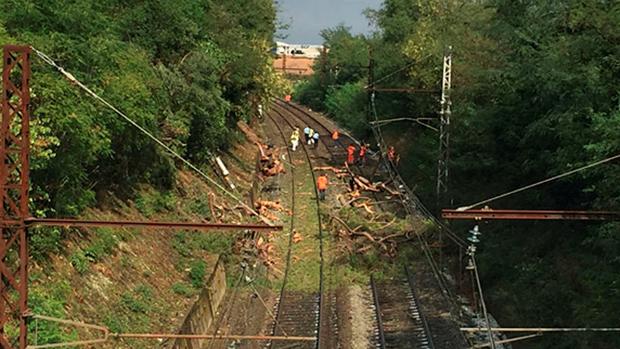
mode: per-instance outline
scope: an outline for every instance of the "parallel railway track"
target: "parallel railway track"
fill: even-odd
[[[323,122],[310,113],[304,110],[300,107],[291,103],[287,103],[277,99],[274,104],[282,110],[286,110],[289,114],[294,116],[299,122],[299,126],[301,130],[307,125],[319,132],[320,136],[319,140],[324,146],[329,153],[332,161],[341,164],[346,158],[346,148],[351,144],[357,145],[359,143],[350,136],[345,134],[340,134],[338,141],[334,141],[331,136],[334,130]]]
[[[320,204],[318,200],[318,194],[315,186],[316,205],[317,205],[319,250],[320,266],[318,292],[309,292],[295,291],[287,289],[287,282],[291,266],[292,248],[292,237],[295,226],[294,220],[295,212],[293,207],[288,243],[286,268],[283,282],[275,308],[275,319],[272,331],[272,335],[299,336],[314,336],[318,339],[314,342],[301,342],[293,344],[295,348],[322,348],[321,316],[323,305],[324,273],[323,234],[321,224]],[[266,115],[275,125],[287,149],[289,160],[293,163],[294,156],[288,147],[288,138],[283,126],[289,126],[288,135],[293,130],[295,125],[288,120],[280,111],[274,109],[272,114]],[[310,155],[305,144],[301,144],[301,148],[305,156],[313,182],[316,182]],[[268,348],[290,348],[292,343],[284,343],[274,342],[268,344]],[[295,199],[294,166],[290,166],[292,173],[292,204]],[[278,122],[283,120],[284,124]]]
[[[376,347],[380,349],[398,348],[435,349],[427,321],[421,310],[419,301],[415,291],[413,278],[408,269],[405,267],[405,276],[401,279],[376,281],[371,275],[371,289],[376,317]]]

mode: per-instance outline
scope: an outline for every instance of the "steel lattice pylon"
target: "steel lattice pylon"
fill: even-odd
[[[449,155],[449,131],[451,111],[451,102],[450,95],[451,85],[452,57],[451,48],[449,48],[443,59],[443,68],[441,98],[439,148],[439,154],[437,172],[437,185],[436,189],[438,208],[442,205],[448,191],[448,177],[449,171],[448,167]]]
[[[1,278],[0,301],[0,345],[1,349],[26,348],[27,342],[27,330],[26,317],[28,313],[27,301],[28,293],[28,251],[27,232],[25,220],[29,215],[28,203],[29,177],[29,106],[30,102],[29,89],[30,67],[29,57],[31,50],[29,46],[18,46],[6,45],[3,50],[2,101],[2,118],[0,136],[3,140],[0,146],[0,193],[1,197],[0,214],[2,236],[0,240],[0,274]],[[10,340],[9,335],[18,331],[19,340]]]

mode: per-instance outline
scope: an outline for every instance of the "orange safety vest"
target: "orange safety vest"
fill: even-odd
[[[285,101],[288,102],[290,102],[292,97],[290,96],[292,95],[286,95],[285,97]]]
[[[353,155],[355,152],[355,148],[356,150],[355,146],[351,145],[350,144],[347,148],[347,151],[349,155]]]
[[[395,154],[396,156],[394,149],[389,149],[387,153],[387,156],[390,161],[393,161],[395,158]]]
[[[354,160],[354,154],[356,149],[355,146],[351,145],[350,144],[347,148],[347,152],[348,154],[347,159],[347,163],[349,164],[353,164]]]
[[[317,188],[320,190],[326,190],[328,185],[328,179],[326,176],[322,175],[317,178]]]
[[[361,146],[359,153],[360,158],[363,158],[364,157],[367,150],[366,146]]]
[[[338,131],[334,131],[332,135],[332,139],[336,141],[337,140],[339,139],[339,135]]]

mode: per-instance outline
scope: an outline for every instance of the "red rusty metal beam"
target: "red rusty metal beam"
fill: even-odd
[[[182,222],[141,221],[106,221],[57,218],[31,218],[25,219],[25,223],[29,226],[37,225],[40,226],[80,227],[105,227],[128,228],[163,228],[174,229],[197,230],[205,230],[209,231],[218,230],[234,230],[247,229],[259,231],[279,231],[283,230],[283,226],[279,225],[251,224],[208,223]]]
[[[376,92],[386,92],[407,93],[439,93],[442,91],[438,90],[429,89],[407,88],[391,88],[369,87],[366,89],[369,89]]]
[[[442,209],[442,218],[449,219],[463,219],[486,220],[620,220],[620,212],[608,211],[579,211],[557,210],[491,210],[487,209],[467,210],[462,211],[449,209]]]
[[[29,216],[29,192],[29,118],[30,96],[29,88],[31,47],[25,46],[5,45],[3,50],[0,136],[0,223],[0,309],[0,349],[12,349],[16,343],[20,349],[27,348],[27,330],[26,317],[29,312],[27,307],[28,291],[28,250],[27,229],[23,219]],[[11,338],[6,328],[19,329],[16,338]]]

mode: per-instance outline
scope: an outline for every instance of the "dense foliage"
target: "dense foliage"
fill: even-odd
[[[392,87],[403,86],[434,89],[439,88],[442,54],[451,45],[454,53],[452,145],[450,188],[455,207],[465,205],[618,153],[620,146],[617,135],[620,127],[620,5],[617,1],[535,0],[437,1],[385,0],[381,9],[367,13],[377,23],[378,33],[368,38],[348,34],[345,27],[326,32],[339,32],[338,36],[324,36],[331,50],[328,57],[317,63],[316,71],[321,73],[299,87],[297,98],[330,113],[347,113],[338,117],[350,125],[358,124],[365,113],[359,103],[367,78],[359,58],[347,57],[361,51],[364,44],[373,51],[375,77],[379,78],[410,64],[409,68],[377,84]],[[618,296],[620,279],[620,237],[617,223],[526,223],[495,222],[483,225],[484,234],[479,261],[492,310],[504,326],[613,326],[620,321]],[[495,208],[617,210],[620,198],[618,165],[616,161],[491,204]],[[389,139],[403,154],[401,169],[427,202],[432,201],[438,135],[419,126],[399,124],[385,130]],[[438,100],[430,96],[377,93],[377,109],[380,117],[437,116]],[[555,336],[551,335],[518,345],[524,348],[617,348],[620,344],[617,336],[579,334]],[[352,93],[353,86],[358,86],[358,95]],[[464,231],[468,226],[454,226]]]
[[[200,165],[207,160],[210,152],[226,149],[231,139],[231,130],[236,121],[247,116],[259,101],[267,97],[274,83],[269,54],[274,30],[275,11],[273,1],[177,0],[132,1],[94,0],[55,2],[24,0],[7,0],[0,3],[0,43],[27,43],[46,53],[87,85],[175,149]],[[173,165],[150,140],[105,108],[87,97],[33,55],[32,104],[33,155],[32,160],[33,195],[37,207],[53,207],[45,214],[74,215],[95,202],[98,191],[113,191],[123,197],[130,197],[135,184],[146,182],[164,188],[172,186],[174,176]]]

